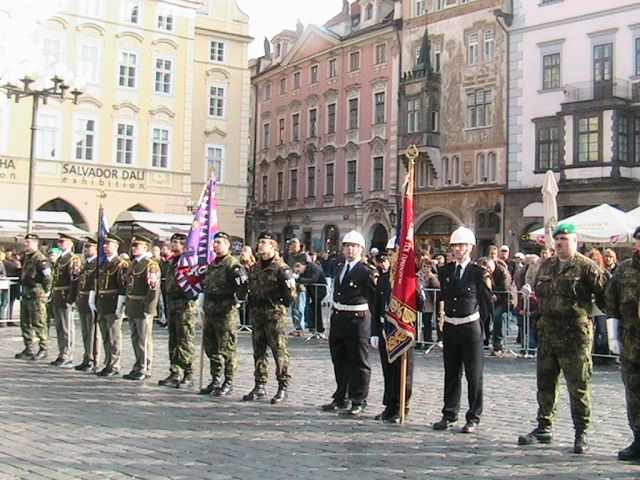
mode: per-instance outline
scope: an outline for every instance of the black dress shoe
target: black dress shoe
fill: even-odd
[[[81,364],[74,366],[74,370],[79,371],[86,371],[87,367],[88,368],[90,369],[91,367],[90,363],[86,361],[83,361]]]
[[[448,429],[457,421],[453,420],[449,420],[444,417],[442,419],[432,425],[433,430],[439,431],[443,431]]]
[[[123,375],[122,379],[132,380],[137,373],[139,373],[140,372],[136,371],[133,370],[128,373]]]
[[[144,380],[149,377],[142,371],[137,371],[139,372],[131,372],[128,374],[123,376],[123,378],[127,379],[127,380],[140,381]]]
[[[551,427],[538,427],[533,430],[527,434],[519,436],[518,441],[518,445],[530,445],[538,442],[541,443],[551,443],[553,436]]]
[[[587,434],[584,430],[579,432],[576,432],[575,437],[573,452],[576,454],[584,454],[588,449],[588,445]]]
[[[640,435],[635,437],[634,441],[627,447],[624,449],[619,451],[617,458],[622,461],[640,460]]]
[[[344,410],[349,409],[351,405],[349,400],[333,400],[331,403],[320,406],[323,411],[331,411]]]
[[[478,424],[474,422],[467,421],[461,430],[461,433],[470,434],[477,433],[478,428]]]
[[[31,358],[32,361],[45,360],[48,356],[47,350],[44,348],[40,348],[37,353],[34,354]]]
[[[53,366],[57,366],[56,367],[63,363],[65,361],[61,358],[59,357],[55,359],[57,360],[51,361],[49,365]]]
[[[176,387],[180,380],[180,377],[178,373],[174,373],[172,372],[169,376],[164,379],[158,381],[158,386],[163,386]]]
[[[374,418],[374,420],[381,421],[382,421],[389,417],[394,415],[395,412],[387,407],[381,413],[377,414]]]
[[[18,359],[31,359],[34,355],[34,354],[33,350],[29,348],[25,348],[24,350],[16,354],[15,353],[15,358]]]
[[[233,386],[232,381],[225,380],[225,381],[221,387],[215,390],[214,390],[213,394],[216,396],[227,396],[231,394],[233,390]]]
[[[190,389],[194,387],[195,383],[192,374],[188,373],[183,376],[183,378],[176,384],[176,388],[181,389]]]
[[[286,400],[288,396],[286,387],[279,387],[277,392],[273,398],[270,401],[271,404],[277,404],[282,402]]]
[[[266,395],[266,390],[264,386],[265,385],[256,385],[252,391],[242,397],[243,402],[244,401],[252,401],[264,398]]]
[[[199,393],[203,395],[208,395],[212,394],[215,390],[220,389],[222,385],[222,381],[220,377],[216,377],[213,381],[204,388],[200,389]]]
[[[353,404],[350,409],[344,410],[339,413],[340,416],[343,417],[349,418],[353,418],[361,416],[364,412],[366,406],[362,404]]]
[[[384,418],[382,420],[383,423],[388,424],[399,424],[400,422],[400,417],[399,413],[395,413],[388,415]]]

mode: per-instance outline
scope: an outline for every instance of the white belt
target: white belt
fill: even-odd
[[[369,309],[368,304],[350,305],[343,304],[336,302],[333,303],[333,308],[339,311],[347,311],[351,312],[366,311]]]
[[[480,317],[479,311],[465,317],[451,317],[445,316],[445,322],[448,323],[455,325],[459,325],[469,323],[478,320]]]

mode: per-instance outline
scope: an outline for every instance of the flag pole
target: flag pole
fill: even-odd
[[[103,202],[106,197],[105,191],[102,188],[97,194],[99,201],[98,218],[97,237],[96,271],[94,287],[95,285],[95,302],[96,310],[93,314],[93,336],[92,341],[93,359],[93,373],[97,373],[98,366],[97,361],[98,339],[98,329],[99,327],[97,306],[99,295],[100,253],[105,240],[101,238],[101,230],[103,218]]]
[[[400,360],[401,362],[400,390],[399,413],[399,420],[400,424],[404,424],[405,420],[406,398],[407,372],[407,362],[408,364],[407,352],[405,351],[402,355]]]

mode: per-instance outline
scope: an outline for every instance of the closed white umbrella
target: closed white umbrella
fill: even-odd
[[[544,224],[544,232],[545,246],[548,248],[554,248],[553,232],[557,224],[558,212],[556,199],[559,189],[554,175],[551,170],[547,170],[541,191],[543,200]]]

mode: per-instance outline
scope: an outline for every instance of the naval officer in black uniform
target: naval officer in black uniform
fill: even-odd
[[[337,387],[334,393],[332,402],[321,407],[324,411],[342,410],[341,416],[350,417],[360,416],[366,407],[371,371],[368,357],[371,322],[369,306],[375,292],[375,269],[363,261],[362,256],[365,246],[364,238],[359,232],[352,230],[343,237],[342,243],[345,260],[337,265],[334,280],[333,307],[329,340],[330,350]]]
[[[433,425],[433,430],[446,430],[456,422],[460,406],[462,369],[463,365],[468,386],[468,396],[469,408],[466,414],[466,421],[461,433],[476,433],[483,406],[483,322],[492,316],[492,306],[489,273],[471,261],[470,256],[476,241],[474,233],[466,227],[460,227],[451,234],[450,243],[455,261],[444,266],[437,271],[441,287],[441,298],[444,302],[443,354],[445,374],[443,418]]]

